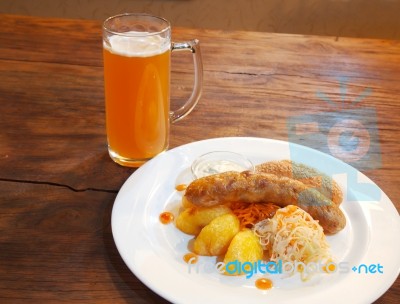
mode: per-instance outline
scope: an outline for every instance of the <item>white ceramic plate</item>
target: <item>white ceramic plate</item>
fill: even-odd
[[[387,196],[368,178],[353,168],[330,156],[302,146],[290,144],[286,142],[259,138],[218,138],[192,143],[164,152],[144,165],[130,176],[118,193],[112,212],[112,231],[116,245],[124,261],[133,273],[152,290],[173,303],[294,303],[361,303],[372,302],[383,294],[392,284],[398,276],[400,268],[400,222],[398,212]],[[164,225],[159,222],[159,215],[165,211],[178,212],[182,194],[174,189],[176,185],[189,182],[192,178],[190,168],[193,161],[202,154],[216,150],[231,151],[243,154],[256,164],[271,160],[290,159],[303,162],[325,172],[336,173],[334,177],[345,191],[345,199],[341,207],[347,218],[347,224],[344,230],[327,238],[339,267],[332,274],[316,274],[310,281],[302,282],[297,275],[286,278],[273,274],[268,277],[274,282],[274,287],[267,291],[258,290],[254,284],[259,275],[248,278],[223,276],[214,270],[215,258],[201,256],[198,263],[190,266],[183,261],[183,257],[188,251],[188,242],[193,238],[179,231],[173,224]],[[353,266],[360,270],[352,271]]]

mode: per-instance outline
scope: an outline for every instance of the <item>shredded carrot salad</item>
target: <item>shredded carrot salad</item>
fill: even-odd
[[[272,218],[276,212],[280,207],[273,204],[263,204],[235,202],[230,204],[230,207],[233,212],[238,218],[240,222],[242,228],[252,228],[256,223],[265,219]]]

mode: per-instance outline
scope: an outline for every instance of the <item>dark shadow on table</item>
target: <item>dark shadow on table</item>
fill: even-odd
[[[125,299],[127,303],[170,303],[148,288],[131,272],[122,259],[118,251],[114,242],[111,230],[111,214],[114,201],[110,201],[104,210],[103,221],[103,239],[105,250],[105,254],[108,258],[108,265],[111,276],[116,288],[121,293],[121,298]]]

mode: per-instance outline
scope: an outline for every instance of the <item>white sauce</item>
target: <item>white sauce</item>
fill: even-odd
[[[235,171],[240,172],[248,169],[246,167],[231,161],[227,160],[209,160],[211,161],[206,161],[199,163],[196,167],[194,172],[197,177],[198,178],[210,175],[215,174],[221,173],[229,171]]]

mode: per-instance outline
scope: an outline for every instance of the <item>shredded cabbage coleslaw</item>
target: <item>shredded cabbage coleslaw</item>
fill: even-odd
[[[318,221],[314,220],[309,214],[296,206],[290,205],[277,211],[271,219],[267,219],[260,222],[256,223],[253,229],[254,233],[258,236],[263,247],[271,261],[275,261],[282,260],[282,262],[302,262],[306,264],[311,262],[320,263],[331,261],[330,247],[323,232],[323,228],[319,225]]]

